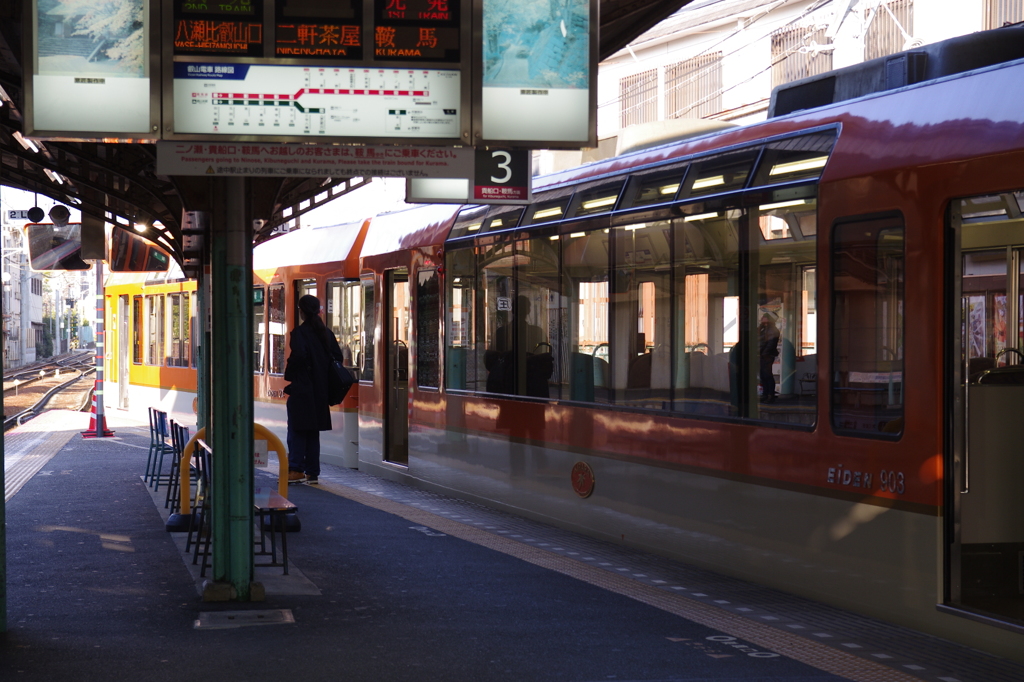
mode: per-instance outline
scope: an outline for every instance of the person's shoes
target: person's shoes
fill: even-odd
[[[288,484],[297,484],[305,482],[307,478],[303,472],[299,471],[289,471],[288,478]]]
[[[307,475],[305,479],[305,483],[308,485],[314,485],[318,484],[318,477],[316,476],[309,476]]]

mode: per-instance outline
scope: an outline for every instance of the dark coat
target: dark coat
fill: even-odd
[[[284,389],[288,397],[286,404],[289,428],[296,430],[316,430],[323,431],[332,429],[330,411],[328,402],[327,374],[332,355],[335,359],[342,360],[342,352],[332,332],[323,329],[330,338],[327,345],[318,337],[312,324],[307,321],[292,331],[290,337],[290,354],[287,360],[284,378],[291,383]]]

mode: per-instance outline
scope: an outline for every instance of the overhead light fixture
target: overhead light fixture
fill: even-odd
[[[828,161],[829,156],[821,156],[802,160],[778,164],[774,165],[769,174],[770,176],[781,175],[822,168]]]
[[[480,229],[482,225],[482,223],[475,223],[467,225],[467,231],[475,231]]]
[[[136,223],[132,226],[136,232],[142,234],[146,232],[148,228],[145,223]]]
[[[696,180],[693,185],[693,189],[703,189],[716,186],[723,185],[725,184],[725,179],[723,175],[716,175],[718,176],[713,176]]]
[[[582,202],[582,208],[585,210],[590,210],[607,206],[613,205],[617,199],[617,195],[612,195],[603,197]]]
[[[584,232],[575,232],[570,234],[570,238],[577,238],[584,237],[586,233]]]
[[[554,235],[549,237],[549,240],[554,241],[560,240],[559,239],[559,235]]]
[[[709,212],[705,213],[691,215],[684,217],[684,222],[690,222],[714,218],[720,217],[718,212]]]
[[[674,195],[678,190],[679,186],[679,182],[674,184],[661,186],[659,189],[659,194],[663,195],[672,194]]]
[[[536,211],[533,216],[534,221],[544,218],[559,216],[562,214],[563,210],[561,206],[554,207]]]
[[[811,202],[806,199],[801,199],[799,200],[795,200],[772,203],[759,206],[759,210],[764,211],[772,210],[782,208],[805,205]]]
[[[23,137],[19,131],[14,131],[13,136],[25,150],[35,152],[33,153],[38,153],[39,149],[32,140]]]

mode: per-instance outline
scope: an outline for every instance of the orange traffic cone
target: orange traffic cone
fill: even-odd
[[[108,437],[114,436],[114,432],[106,428],[105,420],[105,416],[101,415],[97,417],[95,388],[97,382],[94,382],[94,391],[92,396],[91,415],[89,429],[80,433],[85,438]]]

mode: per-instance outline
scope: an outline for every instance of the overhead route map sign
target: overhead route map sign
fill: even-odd
[[[333,142],[469,144],[471,140],[471,22],[472,0],[165,0],[164,56],[163,139],[298,142],[314,138]]]
[[[175,131],[187,133],[329,137],[412,138],[458,138],[460,133],[461,85],[459,72],[450,70],[332,68],[189,62],[175,64],[174,95]]]

